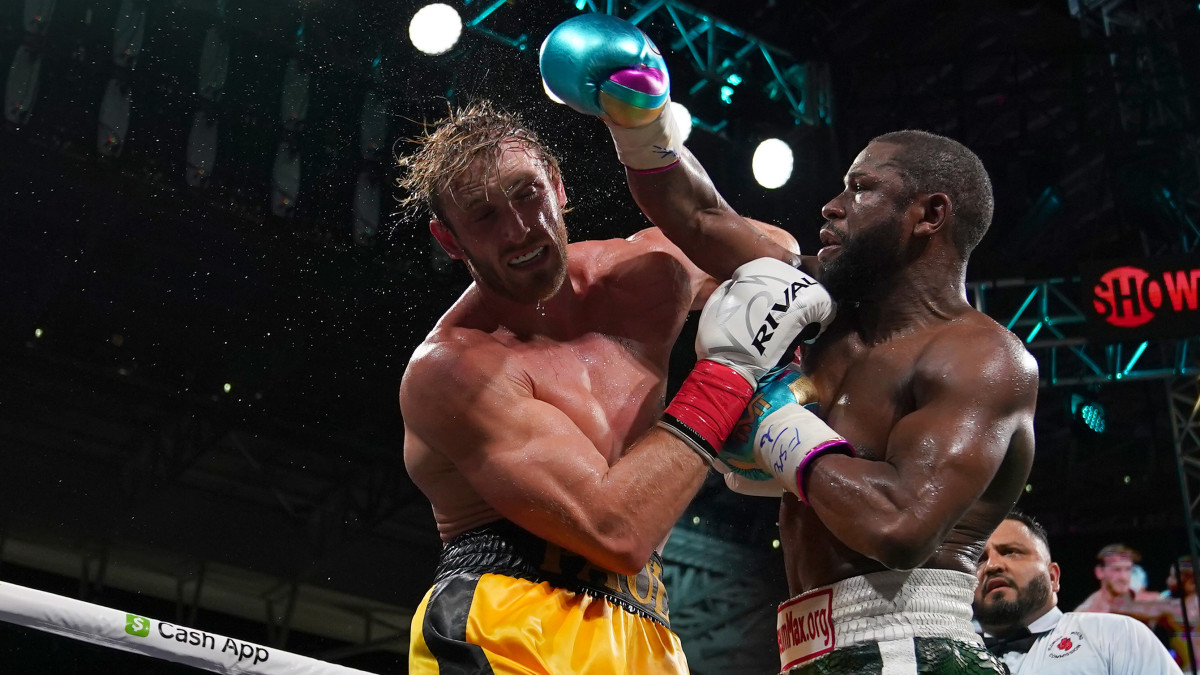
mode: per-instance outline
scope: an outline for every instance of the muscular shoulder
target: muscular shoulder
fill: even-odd
[[[572,244],[572,259],[588,260],[592,268],[606,270],[625,262],[638,262],[646,272],[665,274],[675,274],[691,265],[685,255],[676,247],[656,228],[648,228],[626,238],[619,238],[583,241]],[[583,255],[576,255],[575,251],[579,251]]]
[[[401,382],[400,399],[402,414],[418,411],[430,405],[444,406],[454,397],[469,397],[481,388],[494,385],[502,380],[512,381],[511,351],[492,335],[480,330],[455,326],[437,327],[414,352],[406,368]]]
[[[993,385],[1003,383],[1037,389],[1038,367],[1036,361],[1018,337],[981,312],[972,309],[938,329],[924,348],[919,368],[934,377],[950,377],[984,381]]]
[[[695,298],[711,290],[717,283],[700,270],[656,228],[648,228],[627,238],[586,241],[573,244],[572,259],[586,260],[588,278],[593,282],[614,289],[632,289],[637,297],[649,301],[663,297],[664,291],[690,305]]]

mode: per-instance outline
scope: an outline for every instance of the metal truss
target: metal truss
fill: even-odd
[[[823,65],[798,61],[788,52],[763,41],[743,29],[676,0],[638,0],[621,4],[631,7],[632,11],[622,12],[613,0],[573,0],[569,3],[576,9],[622,16],[645,31],[664,49],[685,53],[697,78],[686,91],[687,96],[695,97],[707,89],[717,89],[721,100],[728,105],[738,89],[758,88],[766,98],[785,109],[795,123],[811,126],[831,126],[833,117],[831,86],[827,68]],[[467,28],[522,50],[528,48],[528,34],[508,35],[489,26],[489,21],[506,0],[465,0],[470,16],[463,22]],[[729,121],[719,114],[708,120],[697,118],[693,109],[694,125],[721,136]],[[675,91],[674,99],[686,103],[682,91]]]
[[[1165,387],[1170,410],[1176,453],[1176,457],[1187,526],[1188,549],[1193,560],[1200,560],[1200,533],[1197,523],[1200,512],[1200,377],[1186,377],[1167,382]]]
[[[464,0],[464,8],[470,12],[469,18],[464,19],[464,27],[522,51],[527,50],[529,37],[526,33],[521,33],[515,36],[506,35],[489,27],[486,22],[495,12],[505,5],[509,4],[509,0]]]
[[[696,675],[724,675],[728,673],[774,672],[778,667],[775,627],[776,605],[786,599],[786,586],[777,588],[767,580],[781,578],[781,570],[767,568],[779,564],[762,554],[740,545],[676,526],[664,551],[664,581],[669,593],[672,630],[679,635],[688,659],[690,671]]]
[[[1108,60],[1113,93],[1122,129],[1146,134],[1161,131],[1176,131],[1189,128],[1194,115],[1187,93],[1186,79],[1183,73],[1179,42],[1174,33],[1174,15],[1181,11],[1195,11],[1180,3],[1164,0],[1067,0],[1071,15],[1078,19],[1084,36],[1105,39],[1109,46]]]
[[[1094,343],[1086,337],[1086,318],[1072,299],[1080,297],[1079,278],[1029,282],[1022,280],[978,283],[968,288],[976,309],[986,312],[1019,335],[1040,363],[1042,386],[1095,385],[1142,379],[1163,379],[1172,426],[1189,553],[1194,560],[1200,560],[1200,336],[1125,343]]]
[[[1085,315],[1075,302],[1081,295],[1079,278],[1058,278],[1039,281],[1005,280],[969,284],[968,296],[977,309],[988,314],[1021,337],[1039,362],[1042,386],[1102,384],[1140,379],[1158,379],[1200,374],[1200,338],[1147,340],[1134,343],[1098,343],[1088,339]]]

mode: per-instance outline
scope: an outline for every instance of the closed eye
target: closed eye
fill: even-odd
[[[519,188],[514,195],[514,198],[520,200],[527,200],[536,197],[541,191],[541,184],[537,182],[531,182]]]

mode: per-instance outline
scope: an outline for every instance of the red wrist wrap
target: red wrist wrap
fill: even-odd
[[[665,411],[665,415],[684,425],[710,445],[714,452],[718,452],[752,397],[755,390],[743,377],[730,367],[708,360],[700,360],[696,364]]]

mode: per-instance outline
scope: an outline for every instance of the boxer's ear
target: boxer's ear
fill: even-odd
[[[567,196],[565,191],[565,187],[560,177],[556,175],[554,178],[554,189],[558,198],[560,209],[566,206],[567,202]]]
[[[456,260],[460,260],[465,258],[465,253],[459,244],[456,237],[451,229],[439,219],[435,218],[430,221],[429,226],[430,232],[450,258]]]
[[[943,228],[953,211],[953,207],[950,199],[945,193],[933,193],[925,195],[920,195],[914,202],[912,208],[919,209],[919,215],[913,231],[916,236],[923,237],[931,237]]]

